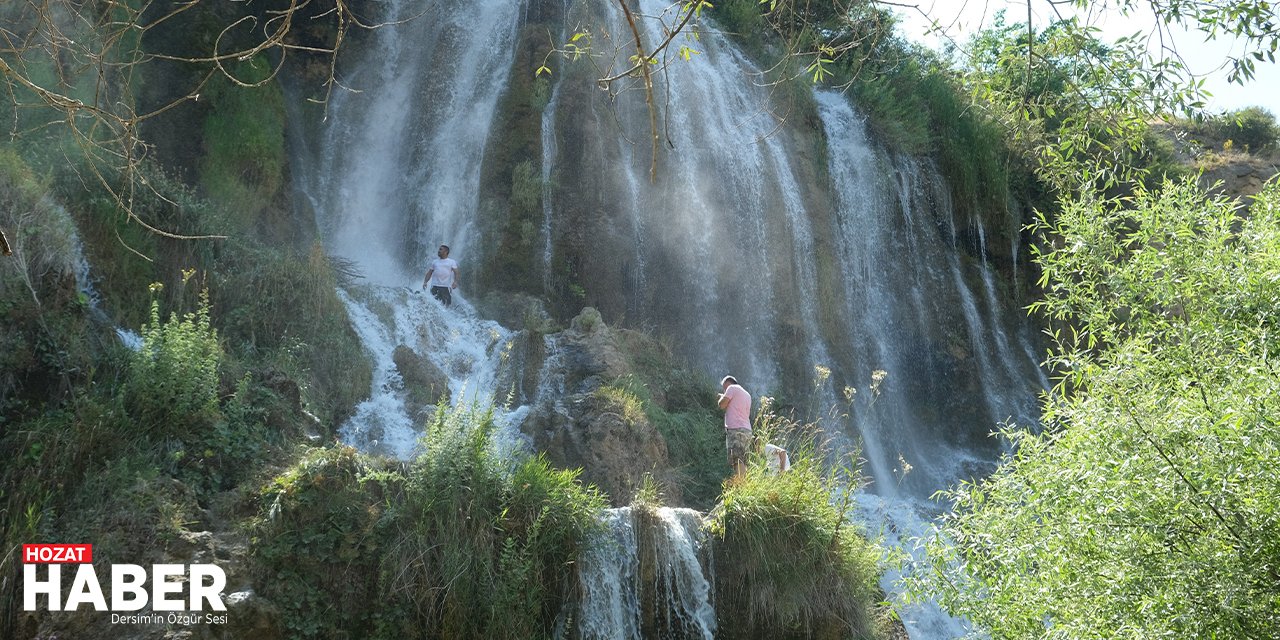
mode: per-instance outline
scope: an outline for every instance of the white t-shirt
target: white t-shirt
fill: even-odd
[[[742,386],[734,384],[729,386],[724,392],[724,396],[730,400],[725,410],[725,416],[724,425],[726,429],[751,430],[750,411],[752,399],[750,394]]]
[[[449,287],[453,284],[454,278],[454,270],[458,267],[458,263],[452,258],[435,259],[431,264],[432,275],[430,281],[430,286],[435,287]]]
[[[771,443],[765,444],[765,454],[769,470],[774,474],[789,471],[790,467],[789,455],[786,450]]]

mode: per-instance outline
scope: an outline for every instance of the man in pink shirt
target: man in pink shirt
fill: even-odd
[[[724,425],[726,436],[726,446],[729,464],[734,470],[734,478],[739,479],[745,471],[747,454],[750,448],[752,437],[750,413],[752,397],[732,376],[726,376],[721,380],[722,392],[718,398],[718,406],[725,411]]]

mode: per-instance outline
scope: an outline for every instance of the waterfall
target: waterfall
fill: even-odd
[[[978,220],[975,255],[964,255],[949,191],[932,161],[903,156],[875,144],[845,95],[820,90],[789,105],[762,81],[765,74],[717,30],[708,27],[692,45],[698,53],[655,76],[655,95],[663,104],[658,178],[651,182],[649,146],[632,142],[649,134],[644,98],[634,91],[614,94],[559,76],[537,121],[543,218],[531,230],[530,268],[541,268],[542,294],[551,297],[566,263],[610,322],[651,327],[674,340],[677,352],[705,375],[734,374],[757,395],[809,389],[816,365],[831,371],[823,401],[843,404],[848,421],[828,425],[839,444],[859,440],[873,480],[862,514],[898,533],[923,532],[934,508],[921,499],[955,481],[989,473],[1001,446],[986,435],[1003,419],[1034,422],[1036,390],[1048,384],[1036,363],[1034,334],[1012,303],[986,250],[998,246]],[[525,5],[507,0],[446,0],[420,11],[408,0],[386,2],[384,19],[408,21],[370,33],[366,49],[340,66],[340,80],[361,93],[335,93],[315,151],[299,159],[295,178],[329,252],[353,262],[369,282],[339,292],[354,326],[375,366],[370,396],[340,430],[348,443],[403,458],[413,455],[424,419],[412,406],[395,354],[403,346],[444,373],[454,402],[501,398],[513,369],[508,357],[514,343],[539,346],[545,360],[533,394],[521,387],[520,400],[566,414],[556,337],[522,335],[482,317],[467,298],[477,298],[471,275],[487,257],[478,218],[502,212],[480,211],[481,174],[498,104],[513,71],[511,60]],[[610,534],[578,566],[584,594],[572,618],[581,637],[641,637],[643,588],[661,595],[666,622],[690,637],[711,637],[714,621],[693,513],[661,509],[647,560],[632,510],[620,509],[607,516]],[[448,310],[417,289],[433,248],[450,243],[463,279]],[[602,11],[612,34],[627,32],[614,2],[565,4],[565,25],[577,24],[574,12]],[[641,0],[639,20],[651,46],[657,41],[664,1]],[[502,412],[500,436],[509,448],[522,446],[518,428],[528,406]],[[932,621],[910,630],[916,639],[944,637],[957,622],[921,613]],[[632,48],[623,48],[601,65],[625,69]],[[813,110],[816,125],[806,130],[787,116]],[[663,568],[650,576],[646,562]]]
[[[981,259],[966,261],[957,249],[953,204],[936,167],[877,150],[868,139],[864,124],[843,95],[819,90],[816,96],[828,141],[830,170],[840,240],[845,309],[851,324],[853,374],[865,377],[872,368],[887,371],[883,392],[873,400],[858,400],[852,410],[855,426],[863,438],[877,494],[924,497],[958,479],[982,475],[978,461],[994,464],[1000,444],[984,436],[999,422],[1011,418],[1024,425],[1035,424],[1037,382],[1043,378],[1035,359],[1012,344],[1009,335],[1016,332],[1018,343],[1029,343],[1030,328],[998,304],[992,266]]]
[[[373,283],[397,286],[412,284],[424,273],[437,245],[449,243],[465,277],[467,261],[478,250],[475,226],[481,164],[499,99],[510,75],[509,62],[523,3],[506,0],[444,0],[426,5],[408,0],[387,2],[386,22],[405,21],[375,30],[370,37],[374,40],[356,61],[339,69],[342,84],[361,92],[336,90],[330,103],[320,159],[308,172],[302,190],[312,204],[328,252],[353,261]]]
[[[639,640],[644,637],[682,638],[712,640],[716,629],[715,613],[710,603],[711,583],[703,569],[705,563],[701,513],[687,509],[660,508],[651,510],[624,507],[607,510],[603,534],[591,542],[578,567],[581,596],[575,607],[577,625],[570,636],[583,640]]]
[[[415,455],[426,417],[409,409],[403,376],[394,359],[396,349],[406,347],[445,374],[453,403],[502,401],[496,381],[515,336],[497,323],[480,318],[469,302],[468,276],[476,244],[475,222],[482,161],[498,102],[509,76],[510,64],[479,64],[479,60],[506,59],[513,47],[523,2],[448,0],[423,6],[407,0],[386,3],[384,21],[396,24],[374,30],[369,46],[338,69],[343,85],[360,91],[336,91],[330,102],[318,152],[300,158],[299,191],[315,211],[318,227],[328,252],[352,262],[369,283],[339,291],[353,326],[374,363],[371,393],[339,432],[352,445],[404,459]],[[418,288],[438,244],[449,244],[460,265],[461,284],[448,310]],[[500,412],[498,440],[506,447],[524,447],[517,428],[528,408],[518,407]]]
[[[875,150],[868,140],[864,125],[842,95],[819,91],[816,97],[827,137],[841,239],[845,297],[854,335],[854,362],[888,371],[890,387],[877,399],[852,411],[855,425],[862,437],[876,495],[859,495],[859,516],[869,523],[880,523],[884,544],[899,549],[914,567],[927,562],[914,540],[930,536],[939,507],[924,500],[932,491],[985,474],[994,464],[1000,443],[978,439],[1007,418],[1027,427],[1036,423],[1036,392],[1049,384],[1031,348],[1030,327],[1001,305],[992,264],[988,261],[985,228],[977,222],[978,260],[964,261],[958,246],[953,204],[935,167]],[[898,612],[911,637],[917,640],[964,637],[967,623],[951,618],[933,602],[899,605]],[[888,593],[896,593],[897,570],[884,575],[880,584]],[[937,345],[930,354],[923,345]]]

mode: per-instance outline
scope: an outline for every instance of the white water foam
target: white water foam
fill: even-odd
[[[406,347],[418,356],[429,361],[447,376],[452,404],[456,405],[498,403],[496,440],[500,449],[524,449],[529,446],[518,428],[529,408],[500,406],[503,398],[495,398],[497,379],[516,335],[495,322],[479,318],[473,308],[459,295],[454,296],[452,307],[447,308],[423,291],[408,288],[369,285],[352,291],[339,290],[339,296],[346,307],[353,326],[373,361],[373,380],[369,398],[358,405],[354,415],[339,429],[344,441],[365,450],[380,451],[400,459],[409,459],[416,454],[425,425],[421,419],[411,416],[406,404],[407,392],[393,357],[396,347]]]
[[[631,506],[608,510],[604,517],[606,528],[603,536],[591,542],[578,567],[582,590],[578,610],[577,637],[583,640],[637,640],[641,639],[640,566],[644,561],[654,568],[655,581],[654,592],[658,597],[655,613],[671,626],[680,628],[692,637],[713,640],[716,628],[715,612],[710,602],[711,584],[703,571],[701,558],[704,543],[701,513],[688,509],[661,508],[656,510],[655,531],[651,532],[654,557],[643,559],[639,556],[635,511]]]

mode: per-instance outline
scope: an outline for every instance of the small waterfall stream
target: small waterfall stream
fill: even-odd
[[[711,583],[703,567],[710,564],[705,557],[701,514],[693,510],[662,508],[643,515],[633,506],[607,510],[605,518],[606,529],[602,536],[591,543],[578,568],[582,594],[577,611],[577,628],[572,637],[588,640],[640,640],[647,637],[681,638],[713,640],[716,628],[715,612],[711,604]],[[654,592],[648,596],[656,605],[652,620],[644,620],[640,594],[646,591]]]

